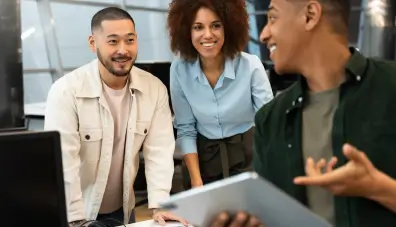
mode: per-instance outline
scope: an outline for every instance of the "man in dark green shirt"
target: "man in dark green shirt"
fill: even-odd
[[[262,108],[256,116],[255,148],[254,169],[262,176],[324,218],[337,227],[377,227],[396,226],[396,147],[396,63],[376,60],[366,58],[354,48],[348,48],[348,15],[350,11],[349,0],[272,0],[268,12],[268,23],[262,32],[261,37],[270,50],[270,56],[274,63],[276,72],[280,74],[295,73],[302,75],[299,81]]]
[[[263,30],[261,36],[262,41],[266,43],[278,74],[301,74],[300,80],[258,111],[256,115],[254,170],[285,192],[337,227],[396,227],[396,63],[370,59],[366,58],[354,48],[348,48],[348,20],[350,9],[350,0],[271,0],[268,13],[268,23]],[[256,226],[261,225],[256,221],[244,222],[250,215],[241,213],[238,218],[234,219],[232,226]],[[211,227],[228,226],[228,214],[220,214]]]

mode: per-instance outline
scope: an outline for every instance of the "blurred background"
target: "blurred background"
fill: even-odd
[[[139,35],[139,53],[137,62],[146,64],[165,63],[170,63],[174,57],[169,48],[169,40],[165,26],[168,6],[170,0],[22,0],[18,1],[10,0],[20,4],[20,23],[23,70],[23,96],[24,104],[41,103],[46,101],[47,92],[55,79],[92,60],[96,56],[88,50],[87,39],[90,33],[90,21],[93,14],[104,7],[116,5],[125,9],[132,15],[136,22],[136,28]],[[381,10],[392,12],[386,1],[378,0],[353,0],[350,21],[350,45],[359,48],[367,54],[382,57],[394,58],[394,38],[390,37],[393,41],[393,47],[385,48],[393,51],[393,55],[384,53],[381,47],[385,42],[386,36],[379,31],[372,31],[375,26],[366,26],[370,23],[365,23],[370,15],[369,3],[371,3],[371,10],[376,17],[381,17]],[[258,36],[266,21],[266,10],[270,0],[247,0],[248,9],[250,14],[251,40],[245,51],[257,55],[258,55],[269,71],[272,63],[268,60],[268,52],[265,46],[259,44]],[[367,48],[363,48],[364,36],[366,43]]]

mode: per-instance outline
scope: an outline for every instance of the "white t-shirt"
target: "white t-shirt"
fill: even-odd
[[[124,158],[125,148],[126,132],[131,104],[131,96],[128,89],[128,82],[122,90],[116,90],[112,89],[103,83],[104,96],[110,109],[114,122],[114,135],[113,152],[110,170],[107,183],[99,213],[104,214],[114,212],[122,207],[123,199],[123,174]]]

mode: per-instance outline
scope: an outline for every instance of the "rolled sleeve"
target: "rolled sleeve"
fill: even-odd
[[[176,144],[180,149],[183,153],[184,154],[196,153],[197,148],[196,143],[196,138],[184,136],[177,139]]]

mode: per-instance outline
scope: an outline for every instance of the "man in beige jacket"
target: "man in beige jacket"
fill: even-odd
[[[133,210],[135,203],[133,184],[138,170],[139,160],[138,152],[142,148],[145,161],[149,206],[153,211],[153,218],[162,224],[167,218],[185,222],[167,212],[158,210],[158,204],[169,197],[174,169],[173,162],[173,155],[175,147],[171,113],[168,100],[167,90],[160,80],[149,73],[133,66],[137,56],[137,35],[132,17],[126,11],[113,7],[108,7],[95,14],[91,23],[92,34],[89,38],[90,49],[97,54],[97,59],[79,68],[56,81],[49,92],[45,116],[45,130],[57,130],[61,133],[64,175],[67,203],[68,219],[71,226],[79,226],[88,220],[98,220],[106,222],[110,218],[120,221],[109,225],[125,224],[134,222]]]

